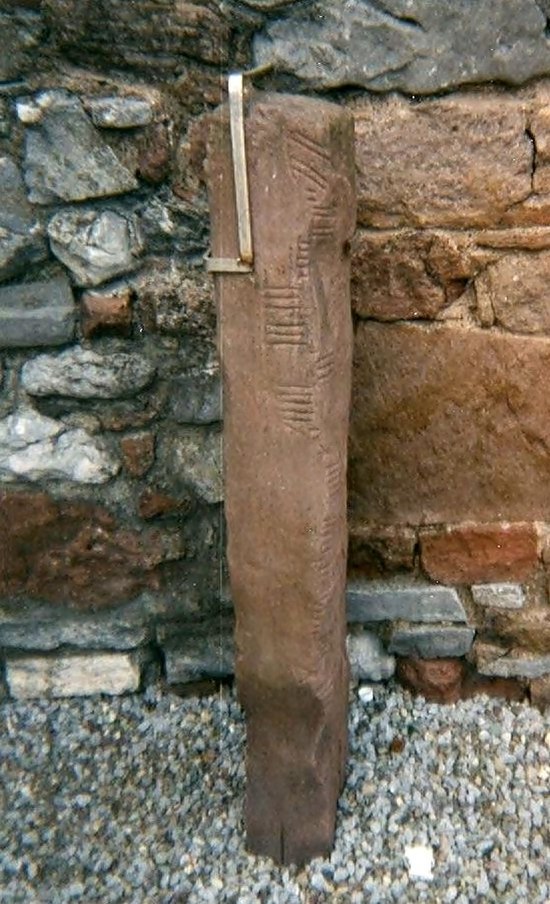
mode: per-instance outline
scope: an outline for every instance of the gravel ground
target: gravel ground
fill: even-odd
[[[550,829],[550,718],[527,706],[480,698],[445,708],[423,702],[392,686],[352,692],[349,776],[340,805],[335,849],[330,859],[313,861],[306,869],[275,868],[266,860],[245,854],[241,820],[244,779],[244,724],[232,691],[207,699],[183,699],[156,691],[133,697],[1,704],[0,711],[1,802],[3,811],[0,826],[0,901],[11,902],[192,902],[234,902],[238,904],[319,904],[323,902],[479,902],[546,904],[550,901],[549,833]],[[406,849],[420,844],[434,853],[432,880],[411,877]]]

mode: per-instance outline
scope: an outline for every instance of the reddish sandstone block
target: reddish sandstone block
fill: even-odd
[[[444,583],[470,584],[493,581],[523,581],[533,572],[538,562],[537,536],[534,525],[525,523],[513,524],[495,524],[466,524],[443,529],[425,529],[420,532],[421,563],[424,570],[433,580]]]
[[[460,699],[462,684],[466,670],[466,663],[460,659],[437,659],[433,660],[410,658],[400,658],[397,664],[397,677],[402,684],[414,693],[422,695],[428,700],[443,703],[451,703]]]
[[[550,708],[550,675],[546,675],[531,681],[529,687],[531,704],[543,710]]]

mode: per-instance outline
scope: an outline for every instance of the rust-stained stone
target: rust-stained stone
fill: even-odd
[[[479,695],[485,695],[520,702],[525,696],[524,683],[512,678],[491,678],[478,674],[464,659],[445,659],[427,660],[412,658],[399,658],[397,664],[397,676],[400,682],[414,694],[418,694],[430,701],[447,704]]]
[[[530,699],[532,705],[536,706],[543,711],[550,708],[550,675],[545,675],[531,681],[529,685]]]
[[[138,512],[141,518],[148,520],[165,515],[169,515],[188,510],[189,506],[189,500],[182,501],[162,492],[148,488],[143,491],[138,502]]]
[[[217,278],[225,403],[224,440],[229,565],[236,612],[236,672],[240,698],[247,714],[247,843],[251,850],[283,862],[302,862],[330,851],[345,759],[348,668],[345,646],[346,498],[345,480],[351,349],[348,248],[354,225],[353,123],[348,113],[336,106],[301,97],[269,95],[252,99],[246,121],[255,263],[254,275],[225,275]],[[214,257],[236,257],[237,250],[227,122],[211,134],[210,179]]]
[[[61,605],[69,604],[79,609],[93,609],[122,604],[147,589],[158,589],[161,585],[162,563],[182,556],[181,541],[175,535],[164,535],[157,531],[137,532],[120,527],[112,515],[103,508],[86,503],[57,502],[45,493],[33,491],[20,492],[4,490],[0,492],[0,595],[6,597],[24,596]]]
[[[438,529],[427,528],[420,531],[420,548],[422,569],[434,580],[444,583],[471,584],[496,581],[523,581],[531,575],[538,563],[538,539],[534,525],[528,523],[520,524],[497,524],[467,524]]]
[[[138,176],[147,182],[154,185],[160,184],[169,176],[171,167],[172,147],[171,129],[170,124],[161,122],[155,124],[149,131],[145,145],[139,155],[137,163]]]
[[[515,98],[471,92],[417,103],[395,96],[354,101],[352,106],[356,122],[356,152],[358,172],[359,223],[379,227],[410,226],[491,227],[499,223],[510,207],[512,219],[518,203],[528,198],[532,189],[533,144],[527,132],[525,112]]]
[[[154,462],[155,444],[155,436],[151,433],[141,433],[139,434],[126,436],[121,439],[120,444],[122,455],[122,459],[125,470],[133,477],[142,477],[150,468]]]
[[[354,518],[380,524],[478,522],[546,520],[550,511],[550,395],[546,390],[550,375],[550,338],[513,336],[486,330],[444,325],[429,326],[360,322],[356,330],[350,454],[351,510]]]
[[[91,338],[105,334],[114,334],[127,337],[131,332],[132,320],[131,293],[130,289],[126,288],[119,291],[107,294],[91,292],[83,293],[81,304],[81,321],[82,333],[85,338]]]

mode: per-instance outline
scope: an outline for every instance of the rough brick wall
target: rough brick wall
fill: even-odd
[[[550,627],[547,583],[549,504],[549,416],[545,377],[550,366],[548,280],[550,272],[549,3],[522,0],[499,4],[481,0],[474,15],[469,0],[403,0],[332,2],[328,0],[210,0],[201,3],[70,0],[0,0],[0,647],[10,691],[19,694],[136,688],[147,661],[161,659],[172,682],[231,671],[230,604],[225,592],[220,477],[220,402],[211,286],[201,267],[209,231],[202,170],[207,113],[221,100],[222,76],[231,69],[274,61],[276,70],[257,84],[281,90],[319,92],[351,107],[356,115],[359,222],[353,249],[353,298],[356,339],[350,462],[350,654],[356,675],[379,680],[399,671],[450,700],[471,682],[470,661],[489,677],[518,679],[540,701],[550,694]]]

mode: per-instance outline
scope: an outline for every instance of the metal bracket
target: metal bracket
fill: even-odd
[[[208,272],[248,273],[253,270],[253,253],[247,168],[244,120],[244,84],[243,73],[231,73],[228,78],[230,125],[238,235],[239,259],[223,258],[212,258],[207,255],[204,261]]]

